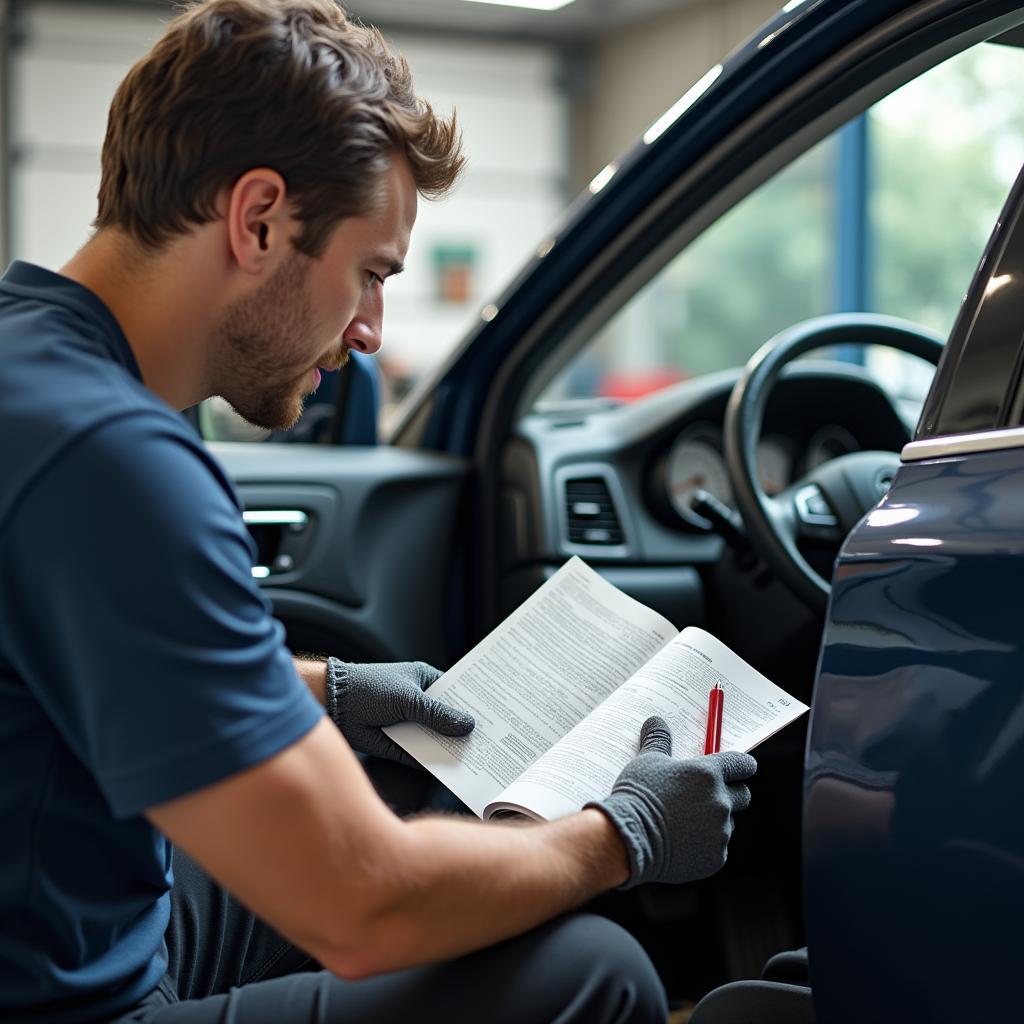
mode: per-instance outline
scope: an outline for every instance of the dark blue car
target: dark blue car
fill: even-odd
[[[245,499],[261,554],[261,574],[294,648],[340,650],[369,660],[414,657],[449,665],[574,553],[679,625],[702,624],[813,708],[808,725],[789,728],[758,750],[761,771],[723,872],[705,884],[606,896],[603,908],[639,935],[679,1004],[759,972],[773,953],[808,947],[768,970],[776,991],[795,990],[788,1020],[809,1020],[808,984],[819,1023],[1024,1020],[1017,978],[1024,965],[1024,822],[1015,785],[1024,780],[1024,619],[1017,605],[1024,543],[1024,183],[1012,183],[1024,157],[1024,2],[1016,0],[805,0],[791,3],[760,33],[694,85],[627,155],[607,168],[444,368],[410,399],[389,442],[374,446],[217,444]],[[348,385],[333,422],[341,424],[365,394]]]

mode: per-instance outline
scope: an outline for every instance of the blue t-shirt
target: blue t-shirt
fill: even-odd
[[[17,262],[0,281],[0,824],[0,1020],[59,1024],[117,1014],[153,989],[166,970],[161,945],[169,914],[170,844],[140,815],[144,809],[224,778],[281,751],[311,729],[323,713],[295,672],[279,626],[250,574],[254,554],[231,483],[183,418],[143,386],[132,352],[113,315],[95,295],[67,278]]]

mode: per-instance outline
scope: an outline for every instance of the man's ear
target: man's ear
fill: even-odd
[[[235,182],[228,196],[227,219],[229,250],[234,261],[244,273],[259,274],[275,266],[290,243],[294,227],[294,220],[286,196],[286,186],[281,174],[271,169],[259,168],[248,171]]]

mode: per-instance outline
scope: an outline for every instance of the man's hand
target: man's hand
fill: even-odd
[[[441,676],[442,672],[423,662],[356,664],[328,658],[326,672],[326,710],[352,748],[358,752],[386,758],[413,767],[419,767],[418,763],[381,731],[383,727],[406,721],[416,722],[446,736],[465,736],[475,727],[473,716],[424,695],[423,691]]]
[[[654,715],[645,722],[641,732],[639,753],[621,772],[607,798],[586,805],[602,810],[616,827],[626,848],[631,874],[623,889],[650,881],[680,883],[708,877],[724,866],[728,842],[734,827],[733,815],[749,806],[750,792],[744,781],[756,774],[756,759],[745,753],[727,752],[684,760],[671,758],[671,736],[665,722]]]

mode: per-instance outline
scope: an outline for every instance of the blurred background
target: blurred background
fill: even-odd
[[[825,140],[759,188],[675,258],[606,325],[547,389],[543,401],[604,397],[628,401],[686,377],[741,362],[774,332],[810,315],[863,308],[903,316],[947,333],[956,314],[957,301],[1024,153],[1024,90],[1012,87],[1024,70],[1024,52],[1017,46],[982,44],[932,70]],[[776,12],[779,0],[510,0],[352,0],[347,9],[379,27],[410,60],[418,91],[443,111],[456,107],[464,132],[469,168],[455,196],[439,204],[423,203],[404,275],[387,284],[382,373],[384,434],[403,398],[449,355],[532,254],[548,242],[574,196],[600,187],[602,170],[625,151],[702,76]],[[174,7],[145,0],[0,0],[0,264],[19,257],[56,269],[86,240],[94,211],[107,106],[121,76],[158,36]],[[207,411],[208,436],[246,438],[255,436],[215,403]],[[902,370],[889,376],[911,396],[923,386]],[[959,202],[948,204],[953,181]]]

